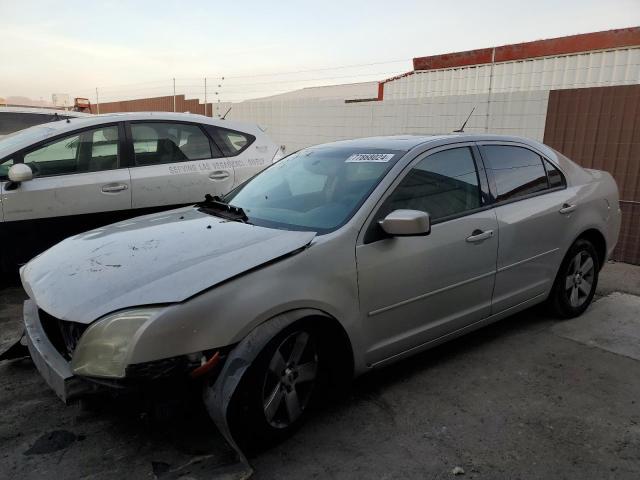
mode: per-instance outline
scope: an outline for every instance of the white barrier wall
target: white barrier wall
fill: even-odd
[[[231,104],[217,104],[217,112],[223,112],[232,107],[228,118],[256,122],[265,127],[271,137],[291,151],[310,145],[337,140],[369,136],[413,133],[418,134],[448,133],[458,128],[475,105],[475,111],[465,131],[516,135],[543,140],[549,91],[553,89],[635,84],[640,83],[640,47],[630,47],[605,51],[597,51],[475,66],[416,72],[384,83],[384,101],[345,103],[345,99],[368,97],[374,85],[367,85],[366,94],[356,95],[365,84],[351,84],[353,98],[345,95],[347,86],[335,86],[306,89],[282,96]]]
[[[461,95],[397,99],[378,101],[347,103],[343,100],[304,99],[281,101],[250,101],[234,104],[220,104],[221,110],[226,111],[228,106],[233,106],[226,118],[235,120],[255,122],[261,125],[275,142],[286,146],[286,153],[308,146],[338,140],[381,135],[408,134],[434,134],[449,133],[459,128],[474,107],[474,112],[466,127],[465,132],[485,132],[523,136],[538,140],[543,139],[549,91],[530,91],[502,93]]]
[[[482,65],[421,71],[385,83],[384,97],[390,99],[486,93],[490,90],[494,93],[591,87],[634,84],[640,83],[640,48],[632,47],[607,51],[594,51],[575,54],[536,58]]]

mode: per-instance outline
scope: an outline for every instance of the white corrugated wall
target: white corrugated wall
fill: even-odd
[[[459,128],[473,107],[476,107],[465,131],[517,135],[539,140],[543,140],[549,91],[553,89],[634,84],[640,83],[640,47],[635,47],[502,63],[419,72],[385,83],[383,101],[344,103],[346,99],[300,98],[276,98],[217,105],[221,113],[233,106],[227,118],[258,123],[265,128],[270,136],[289,151],[324,142],[368,136],[400,134],[426,134],[447,133]]]
[[[492,92],[507,92],[605,86],[632,84],[640,83],[640,46],[606,51],[599,51],[498,63],[494,64],[424,71],[419,71],[415,73],[386,83],[384,89],[384,99],[390,99],[488,93],[490,86]]]
[[[543,136],[548,98],[548,91],[510,92],[491,95],[490,102],[488,94],[459,95],[388,100],[377,102],[347,103],[334,100],[304,99],[291,101],[257,102],[243,102],[235,105],[227,118],[258,123],[266,129],[271,138],[279,144],[285,145],[288,152],[311,145],[338,140],[370,136],[402,134],[428,134],[449,133],[459,128],[475,106],[475,110],[467,125],[466,131],[519,135],[541,140]]]

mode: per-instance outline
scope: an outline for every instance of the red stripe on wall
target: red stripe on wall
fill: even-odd
[[[626,47],[640,45],[640,26],[627,28],[575,35],[495,47],[495,62],[520,60],[539,57]],[[493,48],[481,49],[415,58],[413,60],[414,70],[426,70],[458,67],[490,63],[492,54]]]
[[[481,49],[459,52],[423,57],[413,58],[414,70],[427,70],[466,66],[480,64],[490,63],[492,56],[492,48]]]

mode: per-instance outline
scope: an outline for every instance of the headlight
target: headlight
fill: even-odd
[[[117,378],[124,378],[130,349],[137,333],[144,324],[158,313],[162,309],[156,308],[143,308],[124,311],[108,315],[90,326],[82,336],[74,352],[71,364],[74,374],[96,377]]]

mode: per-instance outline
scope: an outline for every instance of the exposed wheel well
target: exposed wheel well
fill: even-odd
[[[602,268],[607,260],[606,256],[607,256],[606,240],[602,233],[596,229],[590,229],[585,231],[579,235],[578,239],[585,239],[591,242],[594,246],[596,250],[598,257],[600,268]]]
[[[322,315],[315,315],[306,317],[299,321],[310,322],[317,329],[331,354],[329,358],[330,378],[331,385],[336,392],[344,391],[343,387],[346,387],[352,380],[354,368],[354,357],[351,343],[347,333],[341,324],[335,318]]]

